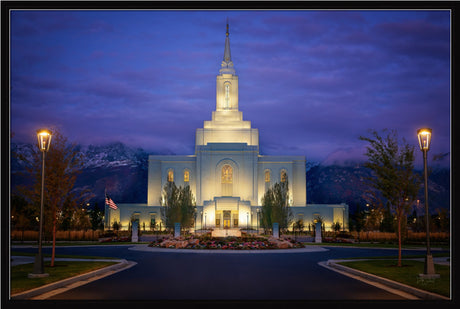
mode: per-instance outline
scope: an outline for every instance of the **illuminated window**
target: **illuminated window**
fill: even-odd
[[[267,170],[265,172],[265,182],[268,183],[270,182],[270,172],[271,171]]]
[[[285,170],[282,170],[280,176],[281,182],[286,182],[287,176],[287,174]]]
[[[227,82],[227,84],[225,84],[225,96],[224,105],[224,109],[229,109],[230,105],[230,86]]]
[[[167,175],[168,182],[173,182],[174,180],[174,174],[173,170],[168,170],[168,177]]]
[[[184,182],[189,182],[189,172],[190,171],[186,170],[184,172]]]
[[[222,196],[232,196],[233,192],[233,170],[231,166],[229,165],[225,165],[222,167],[221,178],[221,184]]]
[[[233,227],[238,227],[239,220],[238,219],[238,214],[234,214],[233,217]]]
[[[233,181],[233,170],[231,166],[229,165],[224,165],[222,169],[222,178],[221,182],[224,183],[231,184]]]
[[[150,214],[150,230],[153,231],[155,229],[156,225],[156,214],[154,213],[155,214]]]

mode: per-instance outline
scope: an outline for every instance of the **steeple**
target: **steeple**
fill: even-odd
[[[227,22],[224,56],[220,70],[216,77],[216,108],[212,113],[212,121],[204,121],[203,128],[198,128],[196,132],[196,151],[198,151],[199,147],[217,143],[220,144],[228,143],[237,144],[244,144],[258,147],[258,130],[251,127],[251,121],[244,121],[242,111],[239,111],[238,84],[238,77],[235,72],[231,58],[230,48],[228,19]]]
[[[230,44],[229,35],[229,28],[228,19],[227,17],[226,34],[225,45],[224,56],[219,73],[222,74],[235,74],[235,72],[231,58]]]

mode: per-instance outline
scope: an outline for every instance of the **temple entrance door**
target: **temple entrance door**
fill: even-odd
[[[226,228],[230,228],[231,226],[231,211],[228,211],[224,210],[223,213],[223,227]]]

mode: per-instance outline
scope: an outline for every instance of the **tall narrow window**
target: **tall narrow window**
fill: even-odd
[[[225,84],[225,96],[224,105],[224,109],[229,109],[230,107],[230,86],[229,84]]]
[[[267,170],[265,172],[265,182],[268,183],[270,182],[270,172],[271,171]]]
[[[167,178],[168,182],[173,182],[174,180],[174,174],[173,170],[168,170],[168,173]]]
[[[231,166],[227,164],[222,167],[221,181],[222,189],[222,196],[232,196],[233,182],[233,170]]]
[[[271,182],[270,176],[270,172],[269,170],[265,170],[265,191],[267,191],[270,187],[270,180]]]
[[[287,176],[287,174],[285,170],[282,170],[280,176],[281,183],[282,182],[286,182]]]
[[[186,170],[184,172],[184,182],[187,183],[189,182],[189,172],[190,171]]]

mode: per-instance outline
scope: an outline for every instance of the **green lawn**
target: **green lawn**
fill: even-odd
[[[49,276],[44,278],[28,278],[28,274],[33,271],[33,263],[19,265],[11,267],[11,294],[22,292],[28,290],[54,282],[58,281],[95,270],[118,263],[116,262],[80,261],[55,261],[55,267],[49,267],[49,262],[45,264],[45,273],[49,273]]]
[[[56,247],[65,246],[81,246],[98,245],[96,246],[103,245],[130,245],[147,244],[150,242],[109,242],[87,241],[64,241],[62,242],[56,242]],[[11,245],[18,246],[38,246],[36,242],[23,242],[23,243],[15,241]],[[52,242],[47,241],[42,244],[45,247],[50,247],[52,246]]]
[[[89,259],[119,259],[115,257],[90,256],[82,255],[72,255],[56,254],[55,258],[70,258]],[[38,254],[36,252],[34,253],[27,252],[11,251],[11,256],[29,256],[34,257]],[[51,254],[47,254],[45,253],[44,252],[43,257],[51,257]]]
[[[402,267],[397,267],[397,260],[384,260],[378,259],[376,260],[366,260],[360,261],[340,262],[339,264],[356,269],[395,281],[427,291],[450,297],[450,267],[448,266],[435,264],[435,270],[437,274],[440,274],[440,278],[431,280],[421,280],[418,275],[424,272],[424,262],[411,260],[402,260]]]

